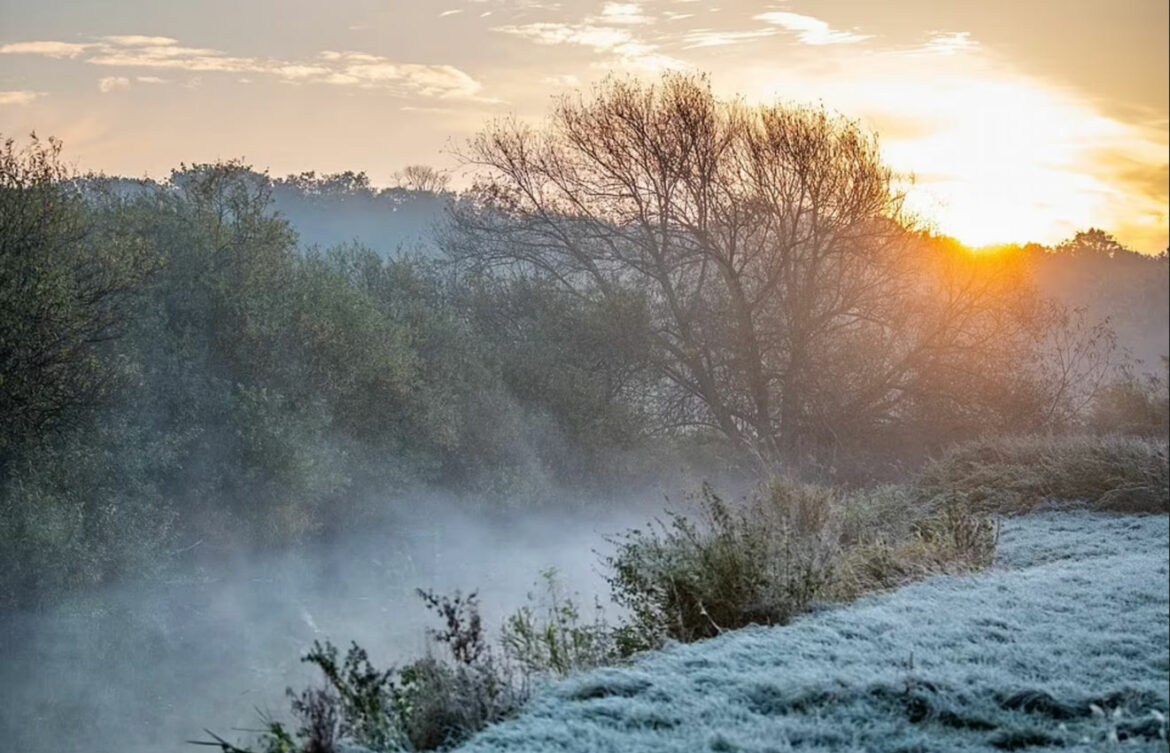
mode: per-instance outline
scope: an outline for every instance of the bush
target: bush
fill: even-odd
[[[997,529],[990,519],[961,505],[934,510],[918,504],[908,492],[892,488],[849,494],[776,478],[736,510],[705,485],[698,505],[703,516],[700,525],[679,514],[649,530],[633,530],[616,539],[617,552],[606,560],[614,600],[630,611],[630,622],[620,634],[622,648],[628,651],[659,647],[665,640],[696,641],[751,624],[782,625],[817,601],[851,599],[864,593],[896,587],[932,574],[964,572],[988,567],[994,557]]]
[[[1163,357],[1163,372],[1161,376],[1147,375],[1143,378],[1129,375],[1105,387],[1095,400],[1089,426],[1095,432],[1101,434],[1118,434],[1153,438],[1166,437],[1170,432],[1170,396],[1167,385],[1166,367],[1167,361]]]
[[[519,680],[507,662],[498,661],[486,638],[475,594],[444,596],[421,590],[417,592],[428,608],[443,620],[443,628],[429,633],[435,644],[446,648],[447,658],[428,656],[399,668],[376,670],[364,649],[353,643],[343,658],[333,643],[316,643],[303,660],[319,667],[326,681],[325,687],[308,689],[298,694],[288,689],[292,713],[299,723],[295,733],[290,733],[282,723],[267,719],[259,743],[262,753],[339,753],[356,745],[371,751],[422,751],[449,748],[481,729],[514,713],[528,698],[527,684]],[[212,733],[213,743],[227,753],[255,753],[250,749],[236,747]]]
[[[925,517],[894,519],[892,528],[899,529],[909,520],[909,529],[902,535],[892,535],[889,528],[876,527],[877,534],[860,537],[852,547],[844,547],[829,596],[838,600],[851,600],[867,593],[892,589],[936,574],[954,574],[977,571],[989,567],[994,560],[999,530],[998,525],[988,517],[974,512],[968,507],[955,504]]]
[[[1099,511],[1123,513],[1170,513],[1170,473],[1166,441],[1116,437],[1023,437],[980,440],[955,446],[925,468],[916,484],[916,493],[926,504],[963,504],[984,511],[1008,514],[1026,513],[1048,503],[1079,502]]]
[[[565,676],[573,672],[615,663],[621,656],[614,630],[606,623],[600,602],[595,602],[592,621],[586,622],[578,605],[560,586],[555,569],[542,571],[540,585],[543,589],[539,596],[529,593],[529,605],[522,607],[506,619],[502,631],[501,642],[506,658],[516,665],[528,681],[549,677]]]
[[[153,442],[141,431],[120,421],[106,420],[94,427],[77,427],[31,447],[26,445],[4,470],[0,487],[0,610],[44,607],[60,594],[85,590],[121,578],[150,579],[169,572],[174,559],[173,552],[180,544],[174,532],[175,506],[158,482],[155,470],[173,457],[168,437]]]
[[[632,530],[614,540],[618,551],[605,560],[614,600],[630,612],[631,622],[624,635],[623,646],[628,650],[657,647],[665,638],[691,642],[754,623],[782,624],[805,607],[832,577],[832,565],[838,549],[830,511],[831,493],[817,488],[774,483],[765,495],[757,495],[746,508],[735,510],[707,485],[702,488],[699,504],[703,519],[700,526],[681,514],[672,514],[669,524],[658,523],[648,530]]]

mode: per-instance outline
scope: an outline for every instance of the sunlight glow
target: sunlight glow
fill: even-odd
[[[907,197],[908,208],[926,224],[971,246],[1027,242],[1056,243],[1089,226],[1111,227],[1152,244],[1164,243],[1167,221],[1166,188],[1147,176],[1134,178],[1132,166],[1166,164],[1166,136],[1103,116],[1089,103],[1053,85],[1000,70],[975,48],[965,52],[934,57],[926,67],[917,55],[873,56],[861,73],[851,67],[836,75],[821,76],[812,86],[798,76],[764,74],[755,90],[757,102],[777,97],[798,101],[822,101],[826,106],[851,115],[860,115],[864,126],[878,132],[885,158],[895,169],[915,177]]]

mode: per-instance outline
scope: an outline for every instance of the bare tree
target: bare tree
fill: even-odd
[[[428,165],[408,165],[393,175],[397,187],[412,190],[433,193],[443,193],[449,188],[450,176],[445,172]]]
[[[479,171],[471,199],[458,207],[451,253],[464,262],[548,276],[579,296],[642,295],[649,309],[663,383],[663,405],[680,425],[711,426],[767,462],[798,457],[824,438],[890,418],[911,398],[927,365],[950,350],[985,346],[996,325],[986,317],[995,286],[979,276],[949,279],[924,265],[918,236],[906,231],[897,177],[881,160],[876,140],[852,122],[815,107],[752,106],[716,99],[704,78],[669,73],[653,86],[611,78],[590,94],[562,98],[542,130],[504,119],[473,138],[464,160]]]

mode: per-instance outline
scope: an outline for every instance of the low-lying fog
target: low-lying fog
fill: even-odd
[[[86,595],[43,614],[0,617],[5,662],[0,668],[0,728],[5,750],[27,753],[159,753],[196,749],[184,741],[206,739],[205,728],[238,742],[260,727],[258,709],[287,718],[286,686],[299,688],[318,680],[315,669],[298,661],[315,640],[329,639],[343,648],[352,640],[368,649],[377,667],[416,657],[426,650],[425,628],[434,625],[414,589],[478,591],[485,622],[495,635],[503,616],[524,603],[544,568],[557,567],[563,584],[586,604],[605,593],[597,555],[608,547],[604,538],[685,503],[672,493],[670,502],[651,491],[638,497],[570,511],[462,512],[451,503],[422,498],[391,527],[318,546],[225,564],[216,575],[176,577],[161,585],[126,585]]]

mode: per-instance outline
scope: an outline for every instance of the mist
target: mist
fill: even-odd
[[[395,187],[377,188],[362,171],[271,176],[238,159],[179,166],[162,180],[77,173],[56,139],[1,142],[0,170],[0,738],[22,753],[181,751],[200,741],[233,753],[443,750],[491,736],[569,685],[567,708],[646,734],[671,734],[677,712],[605,716],[654,684],[629,667],[752,627],[773,630],[931,579],[959,585],[911,591],[899,613],[930,611],[914,593],[953,596],[991,570],[1027,561],[1037,538],[1073,525],[1081,538],[1113,517],[1170,513],[1166,436],[1170,428],[1170,260],[1135,253],[1102,228],[1086,228],[1058,244],[975,249],[922,226],[906,212],[900,176],[884,163],[877,134],[819,104],[752,105],[717,96],[704,76],[668,71],[656,83],[616,78],[557,105],[541,128],[489,120],[462,151],[468,189],[426,165],[405,166]],[[1164,701],[1143,678],[1108,690],[1144,716],[1137,734],[1165,739]],[[1138,523],[1131,603],[1139,603],[1164,526]],[[944,718],[912,709],[910,675],[903,690],[857,696],[915,724]],[[1029,526],[1006,560],[997,549],[1002,521],[1053,512],[1053,522]],[[570,598],[530,612],[550,571]],[[1009,740],[1014,722],[991,677],[985,691]],[[1094,714],[1076,693],[1051,707]],[[1091,567],[1095,556],[1079,537],[1075,555]],[[1043,573],[1009,579],[1025,592]],[[1073,505],[1099,514],[1061,519]],[[897,645],[881,658],[898,672]],[[1157,646],[1148,666],[1166,668]]]
[[[261,556],[228,550],[219,566],[176,570],[164,583],[115,585],[80,595],[42,613],[7,613],[0,621],[5,660],[0,666],[0,719],[8,749],[36,753],[156,753],[197,750],[184,741],[208,739],[205,728],[224,733],[261,728],[261,711],[286,718],[285,689],[317,684],[316,673],[298,660],[317,641],[358,642],[381,667],[414,659],[430,650],[426,630],[437,625],[414,591],[478,593],[485,622],[495,634],[504,616],[527,602],[543,571],[555,567],[559,581],[585,605],[609,598],[599,573],[598,553],[608,551],[605,537],[660,516],[668,500],[647,489],[642,496],[597,500],[568,509],[485,512],[468,511],[468,501],[423,494],[392,502],[398,512],[379,528]],[[686,501],[675,495],[670,507],[684,510]]]

